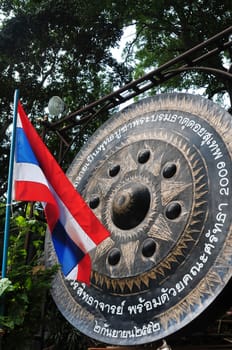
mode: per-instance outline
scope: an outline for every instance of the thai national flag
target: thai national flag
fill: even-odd
[[[91,261],[88,253],[109,236],[109,233],[97,218],[71,183],[45,145],[30,122],[19,101],[16,133],[15,156],[13,176],[13,191],[12,195],[13,199],[20,201],[38,201],[43,203],[44,208],[47,221],[56,253],[64,275],[69,279],[77,279],[89,285],[91,270]]]

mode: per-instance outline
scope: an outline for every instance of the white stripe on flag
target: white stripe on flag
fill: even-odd
[[[38,165],[30,163],[15,163],[14,166],[14,180],[17,181],[28,181],[40,183],[46,185],[48,188],[49,186],[49,185],[46,178],[43,173],[41,169]]]
[[[55,198],[60,210],[60,216],[59,221],[63,224],[65,229],[69,236],[79,247],[84,253],[88,253],[88,252],[96,247],[95,243],[82,228],[69,211],[68,209],[63,202],[53,190],[52,193]],[[50,188],[51,190],[51,186],[50,184]]]
[[[72,269],[68,275],[66,275],[65,279],[70,280],[76,280],[77,278],[78,269],[78,265],[76,266]]]
[[[17,123],[17,128],[22,128],[21,117],[20,119],[20,115],[18,112]]]
[[[14,174],[14,181],[28,181],[35,182],[43,184],[48,187],[56,201],[59,207],[60,213],[60,222],[63,224],[66,231],[70,237],[79,247],[85,254],[97,246],[86,233],[71,214],[68,209],[58,196],[52,187],[48,182],[41,169],[38,165],[30,163],[15,163]]]

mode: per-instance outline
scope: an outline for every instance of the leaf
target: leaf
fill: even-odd
[[[13,286],[11,281],[7,278],[4,278],[0,279],[0,296],[1,296],[5,293],[11,291],[12,291],[14,290],[14,286]]]
[[[2,316],[0,316],[0,324],[3,326],[12,330],[14,329],[15,323],[13,319],[8,317]]]

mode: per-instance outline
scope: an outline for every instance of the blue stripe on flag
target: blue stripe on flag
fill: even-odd
[[[16,149],[15,156],[16,162],[21,163],[30,163],[34,164],[39,165],[38,161],[36,158],[23,129],[21,128],[17,128],[16,133]]]
[[[68,235],[65,229],[59,220],[58,220],[52,232],[52,238],[53,242],[59,261],[61,264],[62,270],[65,276],[79,263],[79,262],[84,256],[85,255],[81,249],[76,245]]]

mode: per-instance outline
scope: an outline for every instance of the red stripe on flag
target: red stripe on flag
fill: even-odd
[[[109,233],[88,206],[64,173],[39,136],[27,117],[20,103],[19,104],[18,108],[23,128],[36,156],[45,175],[48,180],[58,195],[82,228],[97,245],[104,239],[109,236]]]
[[[48,224],[51,232],[53,228],[57,221],[59,217],[59,209],[56,202],[49,189],[47,186],[41,183],[34,182],[28,181],[15,181],[15,200],[22,201],[33,201],[44,202],[48,203],[46,206],[46,212],[48,211],[53,215],[49,215],[49,217]]]
[[[89,254],[85,254],[85,255],[78,264],[78,268],[77,279],[87,284],[88,285],[90,285],[91,266],[91,260]]]

